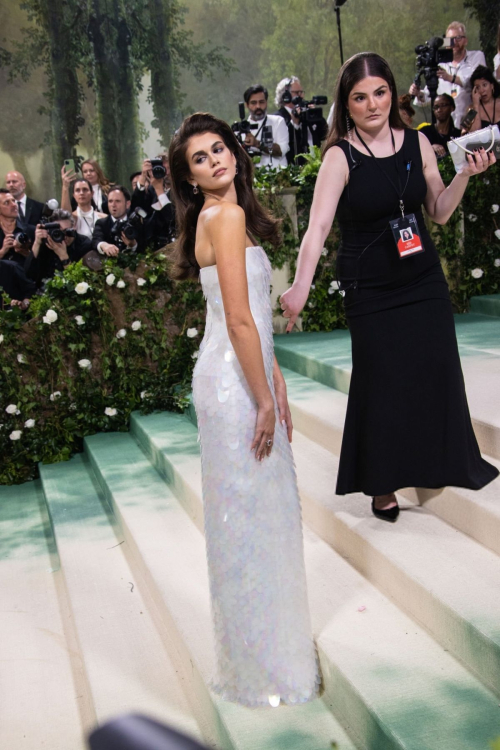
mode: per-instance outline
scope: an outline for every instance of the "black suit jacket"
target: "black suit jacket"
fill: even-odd
[[[40,223],[41,218],[44,207],[44,204],[31,198],[27,197],[26,202],[26,209],[25,216],[23,224],[26,228],[29,225],[35,226]]]
[[[114,221],[110,214],[106,218],[97,220],[95,224],[91,245],[93,250],[98,250],[99,243],[104,242],[112,244],[116,244],[116,239],[112,232]],[[137,241],[137,249],[140,253],[144,249],[145,237],[145,227],[143,227],[139,234]]]
[[[328,125],[325,119],[321,118],[318,122],[308,126],[302,125],[298,130],[294,127],[289,110],[284,106],[273,114],[280,115],[284,119],[287,124],[289,132],[289,150],[286,156],[288,164],[296,164],[305,163],[300,159],[295,159],[295,156],[299,154],[308,153],[309,148],[308,135],[308,129],[312,135],[313,145],[319,147],[326,137],[328,130]]]
[[[32,244],[34,240],[36,227],[31,225],[22,225],[18,218],[14,232],[14,234],[22,232],[28,234]],[[6,255],[3,256],[3,260],[12,260],[24,266],[25,257],[11,248]],[[0,247],[2,247],[5,238],[5,234],[2,228],[0,226]]]
[[[43,280],[52,278],[55,274],[56,270],[63,270],[64,266],[56,254],[44,243],[43,243],[36,258],[31,251],[25,261],[24,270],[27,278],[35,282],[37,287],[41,286]],[[91,250],[91,242],[89,238],[80,234],[76,234],[74,241],[68,246],[67,251],[71,262],[76,262],[82,258],[85,254]]]

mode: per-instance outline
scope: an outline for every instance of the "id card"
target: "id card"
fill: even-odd
[[[400,258],[405,258],[425,251],[419,235],[419,230],[417,220],[414,214],[408,214],[404,216],[389,222]]]

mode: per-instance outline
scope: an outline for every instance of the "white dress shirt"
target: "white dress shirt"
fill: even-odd
[[[276,169],[287,168],[286,154],[289,150],[289,136],[287,124],[283,118],[279,115],[275,115],[267,114],[262,120],[256,120],[251,115],[247,118],[251,123],[255,123],[259,126],[258,130],[250,131],[260,142],[261,138],[261,129],[264,124],[272,127],[273,138],[273,142],[280,146],[282,156],[279,157],[273,156],[271,161],[271,156],[265,153],[261,153],[260,162],[259,166],[265,166],[269,165]]]
[[[77,207],[76,212],[77,221],[76,222],[76,232],[81,235],[85,236],[92,239],[95,224],[99,216],[93,207],[90,211],[86,212],[81,211],[80,207]]]
[[[500,52],[499,52],[495,55],[493,63],[493,72],[496,78],[500,81],[500,71],[497,76],[497,70],[500,66]]]
[[[455,110],[452,115],[456,127],[460,129],[460,124],[464,116],[472,102],[470,78],[476,67],[480,65],[486,65],[485,57],[482,51],[467,51],[464,58],[458,63],[453,62],[447,63],[440,63],[440,67],[452,76],[455,75],[460,78],[462,85],[439,79],[437,91],[437,95],[448,94],[454,98],[455,104]],[[423,90],[425,97],[423,102],[416,98],[414,100],[414,105],[421,106],[430,102],[429,92],[427,86]]]
[[[99,184],[97,184],[92,186],[93,194],[93,199],[98,211],[102,213],[102,192],[101,188]]]

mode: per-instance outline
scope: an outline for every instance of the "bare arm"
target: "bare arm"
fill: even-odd
[[[76,178],[75,172],[71,171],[66,172],[64,164],[61,170],[62,187],[61,204],[61,209],[62,209],[71,213],[72,211],[70,193],[70,185]]]
[[[289,318],[287,332],[291,331],[296,320],[306,302],[319,258],[332,225],[337,208],[338,202],[348,180],[348,165],[344,154],[340,148],[333,147],[328,150],[318,173],[310,215],[309,225],[301,245],[294,282],[291,288],[280,297],[284,317]]]
[[[449,186],[445,188],[438,168],[433,149],[425,135],[419,133],[419,139],[422,157],[424,174],[427,185],[427,192],[425,200],[425,208],[430,218],[438,224],[445,224],[459,204],[463,196],[470,177],[483,172],[497,160],[492,152],[486,153],[482,149],[475,157],[467,155],[468,164],[461,173],[456,175]]]
[[[256,457],[261,458],[270,452],[266,447],[267,440],[273,437],[275,420],[273,399],[267,380],[263,360],[260,337],[250,309],[246,268],[246,227],[244,211],[240,206],[230,203],[223,203],[212,208],[206,218],[206,227],[215,252],[217,269],[225,313],[228,334],[245,377],[254,397],[258,407],[257,429],[252,447],[256,447]]]

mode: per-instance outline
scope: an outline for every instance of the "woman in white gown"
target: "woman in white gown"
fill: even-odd
[[[179,227],[175,258],[177,279],[200,279],[207,301],[207,327],[192,380],[201,446],[205,531],[218,673],[213,687],[226,699],[252,706],[303,703],[318,694],[319,677],[307,602],[300,505],[290,444],[292,427],[284,380],[274,356],[270,291],[271,266],[266,254],[253,237],[279,242],[277,222],[262,209],[254,194],[252,162],[226,123],[208,114],[194,114],[186,119],[172,141],[169,154],[172,185]]]

